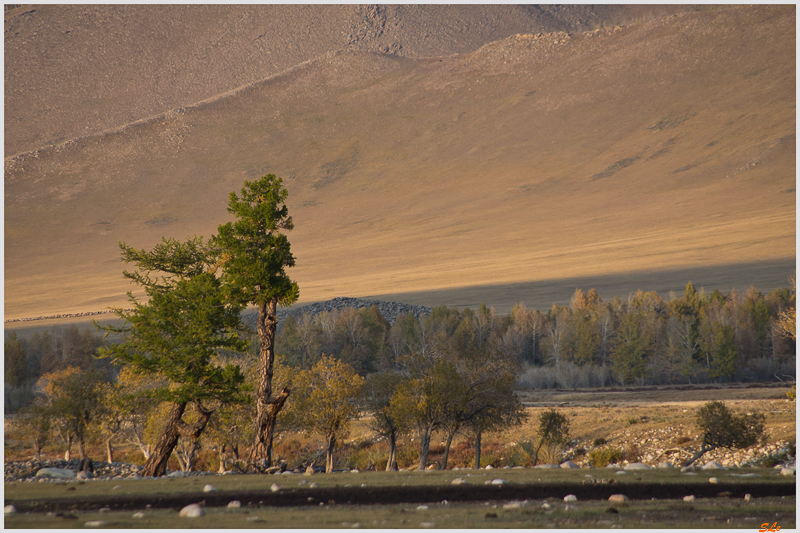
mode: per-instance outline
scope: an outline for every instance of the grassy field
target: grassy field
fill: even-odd
[[[159,494],[186,494],[190,501],[200,502],[208,497],[202,487],[212,483],[217,490],[213,494],[225,501],[224,494],[251,491],[251,500],[240,501],[240,509],[206,506],[206,516],[195,518],[178,517],[179,508],[141,510],[141,515],[134,516],[135,510],[81,510],[80,505],[65,504],[60,512],[18,513],[5,517],[6,528],[71,528],[102,521],[102,528],[246,528],[250,527],[289,528],[427,528],[550,528],[554,527],[601,528],[616,526],[628,528],[693,527],[754,528],[765,522],[777,522],[784,529],[795,527],[796,497],[730,498],[725,491],[757,491],[759,486],[774,485],[793,486],[795,481],[768,469],[752,469],[701,474],[690,476],[673,471],[650,471],[623,476],[610,469],[555,471],[533,469],[488,471],[406,472],[390,473],[363,472],[304,476],[210,476],[188,479],[71,482],[58,484],[5,483],[5,500],[19,502],[68,497],[76,502],[113,493],[120,495],[150,494],[156,500]],[[419,503],[414,502],[359,505],[328,501],[296,507],[270,506],[271,484],[278,483],[283,491],[295,489],[311,491],[312,481],[322,488],[396,486],[448,486],[458,476],[473,485],[482,485],[500,477],[511,485],[529,483],[554,487],[551,496],[534,500],[519,499],[509,502],[499,489],[497,498],[479,502],[444,501]],[[684,502],[682,493],[668,499],[636,500],[636,484],[691,484],[706,488],[712,475],[718,478],[719,496]],[[631,494],[633,499],[623,504],[614,504],[601,500],[581,500],[565,503],[563,498],[590,481],[600,483],[617,480],[614,492]],[[745,479],[738,474],[757,473],[762,477]]]

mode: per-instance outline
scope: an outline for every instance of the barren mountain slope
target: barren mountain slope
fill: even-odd
[[[92,310],[125,302],[117,242],[150,247],[162,236],[210,235],[227,218],[226,193],[269,171],[285,177],[296,228],[290,236],[298,265],[292,272],[301,287],[301,301],[412,292],[419,304],[454,303],[430,300],[437,290],[484,288],[475,297],[501,307],[523,300],[512,291],[499,297],[492,287],[570,278],[629,277],[671,269],[704,270],[707,288],[758,285],[763,290],[785,285],[795,258],[795,6],[755,6],[679,15],[619,28],[576,34],[517,35],[487,45],[472,53],[427,60],[349,51],[331,54],[224,96],[110,133],[6,160],[5,215],[6,258],[5,317]],[[750,265],[744,270],[725,270],[731,265]]]
[[[385,52],[410,57],[439,56],[473,51],[485,43],[517,33],[560,30],[579,31],[599,25],[695,8],[691,6],[497,6],[459,5],[453,6],[275,5],[26,5],[5,13],[4,49],[5,59],[5,156],[9,156],[100,132],[182,107],[267,77],[329,52],[344,49]]]

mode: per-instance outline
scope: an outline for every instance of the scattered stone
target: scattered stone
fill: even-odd
[[[102,527],[106,526],[107,522],[99,520],[94,520],[96,521],[89,521],[85,522],[84,526],[87,527]]]
[[[660,463],[657,466],[657,468],[664,469],[669,469],[674,468],[674,466],[671,462],[667,461]]]
[[[503,479],[495,479],[490,482],[491,485],[507,485],[508,483],[509,482]]]
[[[14,505],[6,505],[4,508],[4,515],[8,515],[16,513],[16,509]]]
[[[565,495],[564,500],[566,502],[572,502],[577,501],[578,497],[573,494],[570,494],[566,496]]]
[[[796,472],[795,468],[781,468],[781,475],[786,476],[795,476]]]
[[[750,493],[746,493],[748,494],[745,494],[744,499],[745,502],[749,502],[752,500],[752,496]]]
[[[494,467],[492,465],[488,465],[484,468],[487,470],[493,469]]]
[[[112,490],[121,490],[123,487],[119,485],[114,485],[116,486],[112,487]]]
[[[683,498],[683,501],[688,502],[692,502],[696,501],[696,499],[694,495],[688,495]]]
[[[203,489],[203,492],[213,492],[217,490],[213,485],[207,484],[206,484]]]
[[[573,462],[568,460],[560,464],[560,468],[565,469],[571,469],[580,468],[578,465]]]
[[[702,470],[723,469],[724,468],[722,464],[717,461],[710,461],[701,467]]]
[[[560,468],[560,466],[556,464],[540,464],[542,465],[537,465],[533,467],[536,468],[547,469]]]
[[[696,472],[697,468],[693,465],[689,465],[681,468],[681,473],[691,473]]]
[[[546,502],[542,504],[542,508],[548,510],[546,509],[551,509],[552,506],[548,503]]]
[[[453,485],[459,485],[466,484],[469,483],[465,480],[461,478],[456,478],[451,481],[452,486]]]
[[[417,508],[417,510],[425,511],[429,509],[430,508],[426,505],[419,505]]]
[[[111,512],[111,508],[109,507],[104,507],[98,510],[100,511],[98,512],[102,513],[106,513]]]
[[[191,504],[186,506],[180,511],[179,516],[184,517],[197,517],[204,516],[205,512],[202,506],[198,504]]]
[[[89,471],[80,471],[76,474],[75,478],[78,480],[83,480],[92,479],[95,477],[94,476],[93,472]]]
[[[132,515],[134,519],[135,518],[144,518],[145,514],[142,512],[137,512]]]
[[[624,467],[624,470],[649,470],[653,469],[653,467],[641,462],[635,462],[629,464]]]
[[[318,483],[314,482],[313,482],[309,484],[309,488],[314,489],[318,488],[319,487]]]
[[[273,483],[270,488],[271,492],[275,493],[280,491],[281,489],[281,488],[277,483]]]
[[[250,522],[263,522],[264,520],[264,519],[258,516],[251,516],[253,517],[248,517],[246,520]]]
[[[614,503],[619,504],[626,505],[629,500],[629,499],[626,495],[622,494],[614,494],[609,497],[608,501]]]
[[[166,475],[166,477],[173,478],[181,478],[186,476],[186,474],[182,471],[174,471]]]
[[[520,509],[524,506],[524,502],[514,501],[516,502],[510,502],[503,505],[503,509],[509,510]]]
[[[435,527],[435,523],[431,522],[424,522],[420,523],[420,525],[421,528],[433,528]]]
[[[228,509],[237,509],[241,508],[241,502],[237,500],[233,500],[232,502],[231,500],[227,506]]]
[[[616,475],[628,475],[629,473],[624,470],[620,470],[615,472]]]
[[[708,479],[711,484],[716,484],[720,483],[720,481],[719,479],[715,477],[712,477]]]
[[[76,473],[74,470],[63,468],[41,468],[36,472],[36,477],[41,478],[66,479],[76,479]]]

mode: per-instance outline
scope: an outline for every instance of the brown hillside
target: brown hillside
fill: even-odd
[[[488,42],[522,32],[555,31],[581,31],[595,26],[694,8],[690,6],[559,6],[402,5],[396,6],[337,5],[26,5],[6,12],[4,38],[5,68],[5,152],[8,156],[94,134],[182,107],[273,75],[331,51],[346,49],[389,53],[409,57],[427,57],[469,52]]]
[[[625,26],[570,35],[559,32],[515,35],[466,53],[427,60],[355,51],[332,53],[246,87],[125,128],[6,159],[5,198],[5,312],[7,318],[98,309],[123,302],[127,285],[121,277],[117,241],[149,247],[162,236],[210,235],[227,218],[226,193],[269,171],[285,177],[296,229],[290,236],[298,265],[293,272],[301,288],[301,301],[405,293],[412,303],[463,305],[484,301],[504,309],[525,298],[525,285],[565,279],[601,280],[616,276],[624,285],[663,272],[681,272],[672,288],[680,290],[693,271],[704,274],[695,284],[727,290],[755,283],[763,290],[785,285],[795,259],[795,6],[756,6],[687,13]],[[528,307],[548,306],[548,301],[527,301]]]

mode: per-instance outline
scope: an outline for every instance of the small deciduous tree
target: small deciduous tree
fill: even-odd
[[[100,354],[128,367],[135,373],[162,379],[163,385],[153,388],[150,393],[153,399],[168,402],[170,407],[163,431],[141,474],[147,476],[163,476],[166,472],[168,459],[181,437],[196,438],[203,432],[213,412],[203,402],[215,401],[238,403],[246,400],[242,386],[244,379],[237,365],[218,365],[213,356],[221,349],[239,351],[245,350],[248,342],[239,335],[241,305],[230,304],[221,282],[213,273],[214,258],[200,237],[183,242],[165,239],[151,251],[139,250],[120,243],[123,260],[136,263],[138,271],[124,272],[125,276],[143,287],[149,299],[145,304],[129,293],[133,310],[115,309],[115,313],[125,321],[122,326],[105,325],[100,329],[128,335],[125,341],[102,349]],[[190,403],[198,415],[195,423],[187,423],[183,418]]]
[[[81,459],[86,459],[85,443],[90,425],[98,419],[105,408],[102,401],[105,376],[99,370],[91,368],[84,370],[74,367],[69,367],[60,371],[46,374],[41,377],[39,383],[46,398],[47,412],[51,420],[57,427],[67,448],[67,459],[70,454],[73,439],[77,440]]]
[[[20,440],[26,441],[32,446],[34,453],[33,460],[41,461],[41,453],[45,445],[49,442],[51,426],[50,413],[47,412],[47,408],[41,398],[37,398],[30,404],[21,410],[14,419],[12,426],[12,437]]]
[[[391,400],[404,378],[400,372],[392,369],[387,369],[378,373],[369,374],[365,380],[363,398],[364,410],[371,413],[372,417],[367,419],[366,424],[379,435],[387,439],[389,443],[389,454],[385,471],[397,471],[398,467],[396,458],[397,446],[397,438],[400,432],[400,424],[391,408]]]
[[[260,377],[256,395],[256,418],[254,424],[254,440],[249,459],[251,467],[261,470],[271,465],[273,436],[276,419],[289,394],[289,389],[284,389],[280,395],[273,395],[272,383],[275,355],[274,343],[277,324],[277,305],[291,305],[299,296],[299,286],[289,278],[286,269],[295,265],[295,259],[290,250],[290,244],[285,233],[294,227],[285,202],[288,194],[280,179],[271,173],[256,181],[245,181],[240,198],[234,191],[229,195],[228,211],[236,217],[235,221],[219,226],[214,245],[220,253],[224,280],[232,287],[231,296],[241,304],[253,304],[258,308],[257,331],[260,342],[259,355]]]
[[[360,413],[360,398],[364,380],[348,365],[331,357],[325,355],[309,370],[301,370],[293,379],[294,398],[290,406],[292,423],[309,431],[321,434],[326,441],[326,472],[332,472],[334,464],[333,457],[335,446],[348,435],[350,421],[358,417]]]
[[[696,461],[706,453],[718,448],[732,448],[743,449],[758,443],[765,437],[764,428],[765,416],[760,413],[737,415],[733,414],[722,401],[711,401],[698,409],[696,417],[696,424],[702,433],[702,442],[701,447],[683,466],[688,466]]]
[[[533,455],[532,466],[537,464],[540,451],[544,448],[548,456],[552,460],[557,460],[559,454],[563,447],[569,440],[569,419],[563,414],[554,409],[550,409],[540,414],[535,446]]]

